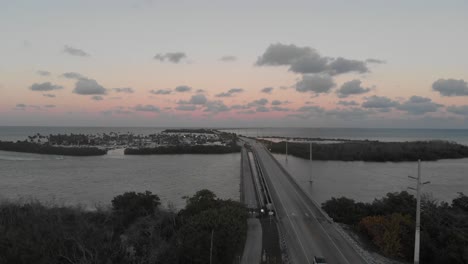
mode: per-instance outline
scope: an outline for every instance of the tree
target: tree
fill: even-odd
[[[144,193],[127,192],[121,195],[116,196],[112,201],[112,208],[114,212],[118,217],[121,221],[121,222],[125,227],[132,223],[135,219],[139,217],[151,215],[155,213],[158,208],[160,204],[160,200],[157,195],[153,194],[149,191],[145,191]]]

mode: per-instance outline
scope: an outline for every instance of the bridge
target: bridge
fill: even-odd
[[[339,264],[350,264],[367,263],[337,228],[333,222],[320,208],[304,191],[263,145],[251,139],[242,138],[251,145],[256,160],[267,184],[275,210],[278,227],[282,234],[287,246],[288,257],[291,263],[313,263],[314,256],[321,256],[326,258],[328,263]]]

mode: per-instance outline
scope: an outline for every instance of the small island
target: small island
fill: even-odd
[[[9,151],[21,152],[26,153],[47,154],[52,155],[75,156],[95,156],[104,155],[107,153],[107,149],[102,149],[95,147],[75,147],[55,146],[47,144],[42,144],[31,142],[24,141],[10,142],[4,141],[0,141],[0,150]]]
[[[236,135],[237,134],[221,132],[214,130],[198,129],[194,130],[186,129],[179,129],[175,130],[166,130],[161,134],[174,134],[170,141],[163,140],[158,141],[159,143],[152,146],[143,146],[127,148],[124,150],[125,155],[147,155],[170,154],[223,154],[240,152],[241,148],[237,143],[238,139]]]
[[[386,162],[394,162],[415,161],[419,160],[426,161],[433,161],[443,159],[451,159],[468,158],[468,146],[463,145],[452,142],[442,141],[437,140],[433,141],[393,142],[387,142],[360,140],[349,140],[340,142],[328,143],[312,142],[312,148],[313,160],[359,161]],[[288,142],[288,154],[301,158],[310,159],[310,147],[309,143]],[[262,140],[272,153],[279,153],[284,154],[286,150],[286,141],[276,142]]]
[[[212,129],[168,129],[158,133],[143,135],[129,133],[118,133],[112,132],[108,133],[86,134],[56,134],[46,135],[36,134],[27,138],[26,140],[14,142],[0,141],[0,150],[30,153],[72,156],[89,156],[106,155],[109,150],[118,149],[124,150],[124,154],[129,155],[170,154],[220,154],[240,152],[241,147],[237,144],[238,139],[236,134],[223,132]]]

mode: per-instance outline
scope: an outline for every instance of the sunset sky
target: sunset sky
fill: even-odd
[[[242,127],[262,126],[275,127],[390,127],[413,128],[468,128],[468,0],[420,1],[349,0],[335,1],[151,1],[147,0],[13,1],[0,0],[0,92],[0,126],[179,126]]]

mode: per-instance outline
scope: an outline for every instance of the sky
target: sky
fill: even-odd
[[[468,15],[468,1],[395,0],[267,1],[180,1],[123,0],[101,1],[62,1],[58,0],[24,1],[0,0],[0,126],[89,126],[206,127],[338,127],[403,128],[468,128]]]

